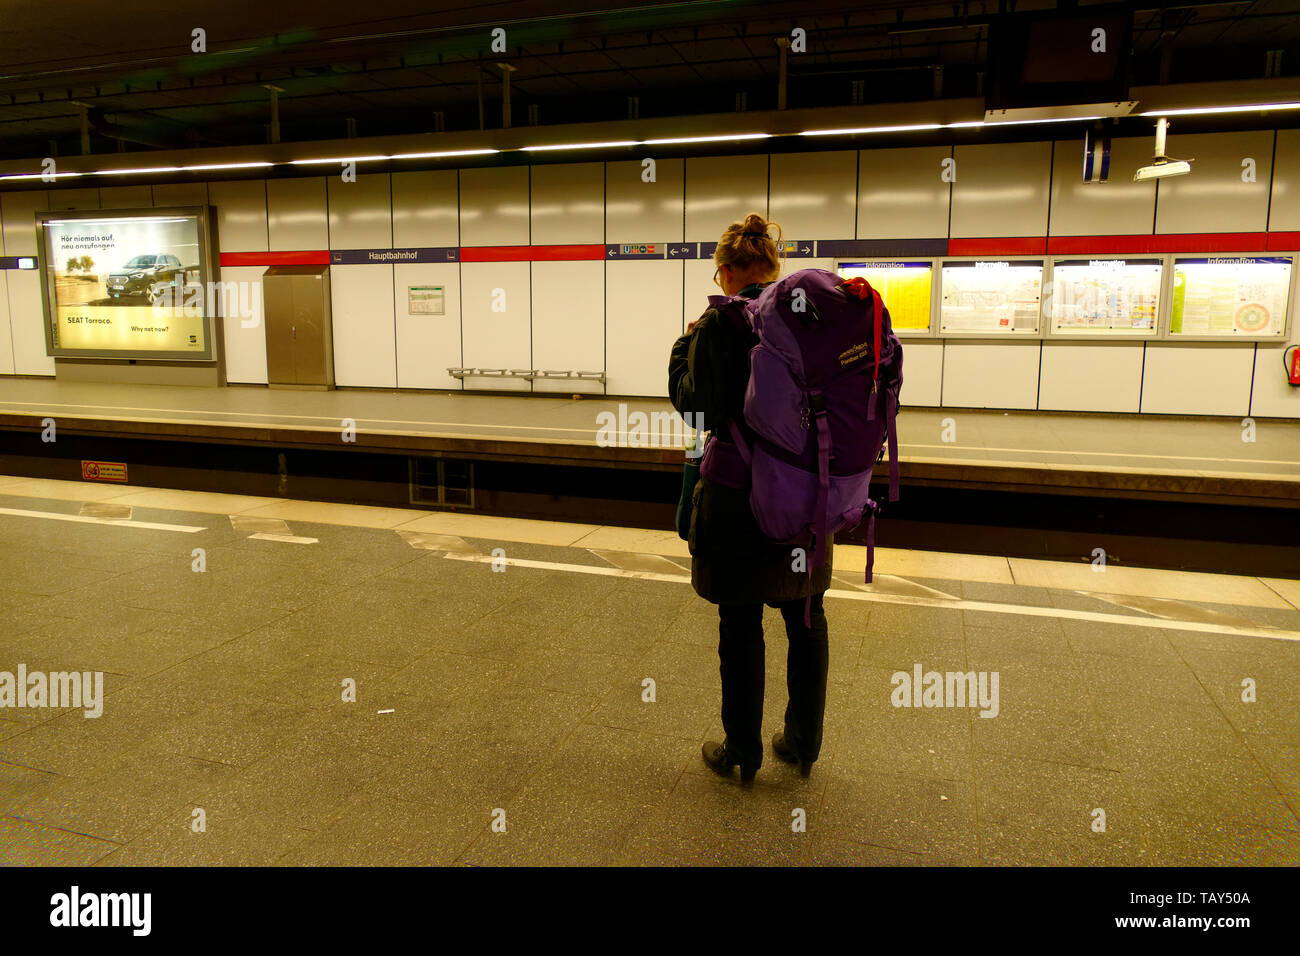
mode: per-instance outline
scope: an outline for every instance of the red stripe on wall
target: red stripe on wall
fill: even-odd
[[[460,261],[465,262],[556,261],[575,261],[604,260],[606,251],[604,245],[587,245],[498,246],[492,247],[460,247]]]
[[[948,242],[948,256],[984,256],[1045,254],[1047,242],[1044,237],[1010,237],[1008,238],[950,238]]]
[[[329,250],[310,250],[304,251],[247,252],[221,253],[219,258],[221,266],[265,266],[288,265],[328,265],[330,261]]]
[[[1293,251],[1300,250],[1300,232],[1270,232],[1268,236],[1267,251]]]
[[[1216,252],[1246,252],[1267,250],[1270,234],[1262,233],[1223,233],[1110,236],[1061,236],[1048,238],[1048,251],[1052,254],[1150,254]]]

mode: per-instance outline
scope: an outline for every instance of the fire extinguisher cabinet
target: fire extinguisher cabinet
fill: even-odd
[[[330,279],[328,266],[305,265],[301,266],[272,266],[262,276],[268,380],[269,387],[326,390],[335,388],[333,357]]]

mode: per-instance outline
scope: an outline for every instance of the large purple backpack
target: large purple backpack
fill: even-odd
[[[866,582],[872,581],[875,504],[867,494],[873,469],[887,440],[889,452],[889,501],[898,499],[898,460],[895,421],[902,378],[902,348],[880,295],[862,278],[845,281],[833,272],[806,268],[771,284],[753,301],[737,296],[712,296],[709,303],[733,323],[750,328],[760,341],[750,352],[750,376],[744,400],[744,420],[757,437],[752,449],[733,421],[730,428],[740,460],[721,442],[709,441],[700,470],[709,480],[750,491],[751,507],[760,531],[775,541],[808,546],[807,574],[825,562],[825,544],[836,531],[855,527],[868,516]]]

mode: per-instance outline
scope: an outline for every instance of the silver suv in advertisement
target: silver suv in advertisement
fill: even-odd
[[[186,271],[176,256],[165,254],[135,256],[120,270],[109,273],[106,280],[106,291],[111,298],[120,298],[126,296],[144,296],[151,304],[160,298],[166,286],[183,286]]]

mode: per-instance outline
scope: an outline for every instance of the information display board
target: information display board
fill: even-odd
[[[933,263],[929,261],[846,261],[837,263],[837,273],[846,279],[861,277],[880,293],[889,313],[893,329],[898,332],[927,332],[930,328]]]
[[[37,213],[39,263],[42,272],[48,354],[58,357],[161,358],[201,361],[213,359],[211,332],[217,297],[208,295],[209,275],[206,210],[199,208]]]
[[[1240,337],[1257,338],[1279,337],[1284,334],[1291,280],[1292,260],[1288,257],[1239,257],[1219,256],[1204,258],[1176,258],[1174,262],[1170,326],[1170,336]]]
[[[438,286],[408,286],[408,314],[412,315],[429,314],[445,315],[445,293],[444,286]]]
[[[941,276],[940,331],[944,333],[1033,334],[1038,333],[1043,270],[1042,260],[960,261],[943,261]]]
[[[1050,292],[1044,311],[1050,316],[1052,332],[1098,332],[1155,334],[1164,261],[1158,258],[1059,259],[1053,263]]]

